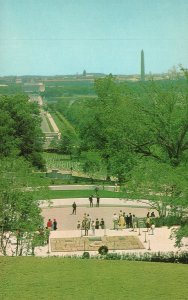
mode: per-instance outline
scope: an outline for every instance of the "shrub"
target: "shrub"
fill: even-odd
[[[106,255],[108,252],[108,247],[104,245],[100,247],[99,248],[98,250],[99,254],[104,255]]]
[[[181,223],[181,217],[173,216],[168,216],[166,217],[160,217],[152,219],[152,223],[154,223],[156,227],[166,226],[170,227],[176,225],[180,225]]]
[[[89,259],[90,257],[90,253],[88,252],[84,252],[82,256],[82,259]]]
[[[188,252],[184,251],[186,252],[183,252],[179,255],[178,256],[176,262],[183,263],[184,264],[188,264]]]
[[[109,260],[121,260],[122,258],[121,254],[115,253],[109,253],[106,255],[106,259]]]

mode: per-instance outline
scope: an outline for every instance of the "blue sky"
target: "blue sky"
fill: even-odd
[[[145,60],[145,68],[146,72],[158,73],[165,72],[181,63],[186,69],[188,65],[188,0],[183,0],[0,0],[0,76],[9,75],[49,75],[82,73],[84,69],[88,72],[97,72],[117,74],[140,74],[140,52],[144,48]]]

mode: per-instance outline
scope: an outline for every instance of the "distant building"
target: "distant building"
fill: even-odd
[[[45,90],[45,85],[42,83],[24,83],[23,87],[24,91],[29,93],[44,92]]]
[[[22,79],[21,78],[17,78],[16,80],[16,84],[21,84],[22,83]]]

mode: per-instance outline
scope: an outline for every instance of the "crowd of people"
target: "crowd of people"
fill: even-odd
[[[121,210],[120,210],[119,214],[114,213],[114,214],[112,218],[113,224],[113,229],[115,230],[129,228],[133,230],[134,232],[138,226],[138,220],[134,213],[133,215],[130,213],[126,215],[126,213]]]
[[[84,231],[84,235],[87,236],[89,231],[90,230],[91,230],[93,235],[95,235],[95,230],[100,229],[105,229],[105,222],[103,218],[102,217],[100,221],[97,217],[96,220],[91,220],[91,219],[90,215],[85,213],[83,217],[83,218],[82,222],[78,221],[77,225],[77,229],[79,230],[83,230]]]
[[[127,214],[121,210],[120,210],[118,214],[114,213],[112,217],[112,222],[113,226],[112,229],[116,230],[129,229],[133,231],[136,231],[139,226],[139,218],[137,218],[135,214],[129,213]],[[79,220],[77,223],[77,229],[79,230],[83,230],[85,235],[87,236],[89,231],[90,229],[92,233],[94,236],[95,234],[95,230],[102,229],[106,229],[106,224],[104,218],[91,218],[89,214],[84,213],[84,215],[82,221]],[[145,225],[147,229],[147,231],[149,231],[153,224],[152,220],[155,216],[154,212],[153,211],[150,215],[149,211],[145,219]],[[56,219],[50,220],[52,219],[49,219],[46,226],[46,229],[53,230],[57,230],[57,223]],[[96,200],[95,205],[97,207],[99,207],[100,201],[100,197],[99,197],[97,188],[96,187],[95,196]],[[76,215],[77,209],[77,205],[75,201],[74,201],[72,205],[72,215]],[[89,204],[90,208],[94,206],[94,197],[92,194],[89,197]]]
[[[114,213],[112,218],[113,228],[115,230],[129,229],[132,231],[136,231],[139,226],[138,220],[139,222],[139,220],[135,215],[130,213],[126,215],[124,211],[123,213],[121,209],[119,213],[119,214]],[[88,235],[89,230],[91,230],[92,234],[95,235],[95,230],[102,229],[106,229],[106,225],[103,217],[100,220],[97,218],[94,220],[91,219],[90,215],[85,213],[83,217],[82,221],[78,221],[77,225],[77,229],[79,230],[83,230],[84,231],[84,235]],[[151,227],[152,227],[152,223],[151,221],[155,216],[154,212],[150,213],[148,212],[145,223],[148,232]]]

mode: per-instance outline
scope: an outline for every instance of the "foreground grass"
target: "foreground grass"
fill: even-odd
[[[34,197],[36,200],[53,199],[74,198],[88,198],[91,194],[95,195],[94,194],[93,190],[56,190],[48,190],[46,191],[39,191],[34,193]],[[101,190],[99,193],[100,198],[121,198],[123,197],[123,193],[117,192],[105,191],[107,190]]]
[[[53,299],[66,299],[64,300],[81,299],[97,300],[104,299],[115,299],[119,300],[124,299],[133,299],[137,300],[154,299],[174,299],[179,300],[188,299],[188,287],[186,279],[188,274],[188,270],[187,265],[140,262],[93,260],[70,259],[56,258],[35,258],[31,257],[15,258],[0,257],[0,299],[6,300],[25,299]]]

